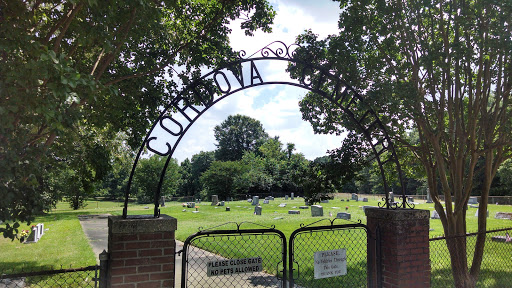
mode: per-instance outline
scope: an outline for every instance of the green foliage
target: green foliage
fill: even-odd
[[[257,120],[243,115],[231,115],[219,125],[214,128],[214,134],[217,142],[216,159],[220,161],[233,161],[242,159],[244,152],[249,151],[255,152],[261,144],[264,141],[268,138],[268,134],[264,130],[261,123]]]
[[[466,232],[465,209],[474,184],[481,184],[478,193],[481,197],[478,231],[486,230],[486,205],[492,181],[501,163],[512,156],[509,143],[512,138],[512,120],[510,107],[512,48],[512,32],[509,28],[512,15],[512,5],[507,1],[496,2],[490,1],[346,1],[340,0],[339,34],[321,40],[309,30],[297,38],[303,48],[297,50],[295,57],[333,72],[360,93],[365,101],[357,101],[351,110],[358,120],[361,112],[373,108],[397,145],[408,150],[421,166],[419,173],[426,176],[428,186],[447,235],[452,236]],[[311,122],[316,132],[339,133],[344,129],[357,132],[357,124],[334,104],[310,94],[301,103],[303,118]],[[485,238],[478,237],[473,257],[460,257],[465,247],[449,245],[456,287],[474,287],[479,274]],[[290,66],[291,75],[298,78],[303,76],[300,65]],[[407,137],[412,125],[419,132],[416,139]],[[321,75],[306,75],[315,83]],[[482,178],[477,183],[474,178],[481,168]],[[392,179],[394,175],[386,170],[384,177]],[[332,80],[328,80],[325,87],[334,87]],[[445,196],[446,202],[441,204],[441,195]]]
[[[133,190],[139,203],[152,203],[155,201],[155,197],[164,167],[168,159],[155,155],[149,158],[144,158],[140,159],[135,172],[133,180]],[[166,168],[160,192],[160,196],[174,196],[181,183],[180,167],[175,159],[170,159],[167,167]]]
[[[218,195],[220,200],[224,200],[237,194],[242,191],[244,184],[240,175],[242,175],[249,170],[249,166],[243,165],[240,161],[214,161],[208,170],[204,172],[200,178],[200,180],[204,188],[205,195],[207,199],[212,195]]]
[[[36,212],[48,210],[51,206],[46,195],[51,192],[43,184],[49,172],[67,179],[82,179],[84,192],[90,191],[83,180],[96,177],[96,172],[76,171],[48,171],[45,166],[54,159],[69,159],[74,149],[53,148],[54,144],[66,146],[76,130],[93,131],[101,127],[113,134],[122,131],[127,133],[129,147],[138,146],[150,125],[147,118],[156,118],[160,108],[173,99],[177,85],[172,78],[185,81],[198,75],[200,67],[213,67],[233,58],[235,54],[229,46],[229,21],[243,16],[242,28],[250,35],[259,28],[268,33],[275,14],[267,0],[219,1],[184,0],[144,1],[121,0],[117,1],[14,1],[0,1],[0,131],[0,197],[4,200],[0,204],[0,220],[30,222]],[[17,229],[10,225],[0,227],[0,232],[13,239]],[[167,69],[173,66],[180,66],[184,69]],[[92,153],[89,164],[95,165]]]

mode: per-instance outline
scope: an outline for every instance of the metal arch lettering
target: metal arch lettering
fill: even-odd
[[[241,58],[206,74],[186,87],[162,112],[148,133],[139,151],[138,158],[144,146],[150,151],[160,156],[172,157],[172,154],[182,138],[192,124],[209,108],[222,99],[232,94],[245,89],[266,84],[286,84],[300,87],[321,95],[341,108],[360,128],[374,150],[377,144],[372,143],[370,129],[382,129],[387,145],[382,145],[383,150],[391,151],[391,156],[399,172],[400,184],[403,185],[400,167],[396,153],[384,127],[375,112],[370,113],[366,112],[363,117],[356,115],[350,110],[350,106],[357,102],[364,102],[362,97],[350,86],[332,72],[321,67],[317,67],[293,58],[295,51],[290,48],[296,44],[288,46],[279,40],[266,46],[247,58],[243,58],[246,54],[243,50],[240,54]],[[261,60],[282,60],[303,65],[298,82],[276,81],[265,81],[255,62]],[[156,125],[176,138],[175,143],[150,135]],[[375,127],[365,127],[362,122],[368,117],[375,119],[380,124]],[[192,93],[201,104],[197,106],[193,105],[184,97],[185,93]],[[129,189],[132,179],[131,174],[125,196],[125,208],[122,216],[126,219],[127,201],[129,194]],[[173,117],[168,115],[170,109],[176,110],[185,119],[180,121]],[[159,145],[167,146],[167,151],[161,151],[153,145],[157,141],[165,141]],[[164,123],[165,119],[171,121],[178,129],[172,129],[168,124]],[[392,208],[387,201],[387,190],[386,193],[385,208]],[[408,206],[404,196],[404,202],[400,206],[404,208]],[[318,77],[310,78],[306,76],[316,74]],[[387,187],[386,179],[383,177],[384,187]],[[262,57],[253,57],[259,53]],[[272,45],[279,45],[273,50]],[[137,162],[135,161],[132,174]],[[402,194],[406,192],[402,188]],[[157,197],[161,191],[157,191]],[[246,80],[251,84],[246,84]]]

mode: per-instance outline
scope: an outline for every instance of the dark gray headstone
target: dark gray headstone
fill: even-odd
[[[291,200],[294,200],[294,193],[291,193]]]
[[[478,202],[477,197],[470,197],[468,203],[469,204],[478,204]]]
[[[262,209],[262,207],[260,206],[255,206],[254,214],[257,215],[261,215]]]
[[[288,195],[285,195],[285,200],[288,200]]]
[[[259,196],[253,196],[252,200],[252,204],[253,206],[257,206],[259,203]]]
[[[230,211],[230,207],[227,207],[226,205],[226,211]]]
[[[340,212],[336,214],[338,215],[335,217],[339,219],[350,220],[351,218],[351,214],[349,213],[344,212]]]
[[[352,193],[351,198],[352,196],[351,200],[356,200],[357,202],[358,198],[358,194],[354,193]]]
[[[212,195],[211,198],[212,196],[212,201],[211,206],[215,206],[217,205],[219,201],[218,199],[218,195]]]
[[[221,201],[220,203],[219,201],[219,206],[225,206],[225,201]]]
[[[299,209],[309,209],[309,206],[299,206]]]
[[[368,202],[368,198],[364,197],[366,198],[363,198],[363,202]]]
[[[323,215],[323,207],[319,205],[312,205],[311,208],[311,216],[314,217],[322,217]]]
[[[288,214],[300,214],[300,211],[298,210],[290,210],[289,209]]]
[[[266,198],[263,202],[263,204],[269,204],[269,200],[267,199]]]
[[[321,200],[321,203],[329,203],[329,200]]]

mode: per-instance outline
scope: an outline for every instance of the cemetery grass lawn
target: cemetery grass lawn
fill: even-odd
[[[122,203],[106,201],[88,201],[87,208],[74,211],[69,208],[68,203],[59,203],[56,209],[47,214],[38,217],[32,224],[44,223],[45,229],[49,229],[37,244],[22,244],[17,241],[0,238],[0,270],[25,268],[32,269],[48,269],[52,264],[55,268],[66,267],[82,267],[96,264],[97,255],[94,255],[83,232],[77,216],[89,214],[103,214],[122,215]],[[311,209],[299,209],[304,203],[302,198],[286,201],[281,198],[277,198],[269,204],[262,204],[263,200],[259,199],[263,208],[262,215],[253,215],[254,207],[247,201],[226,202],[226,206],[230,207],[231,211],[227,212],[223,206],[214,207],[208,202],[197,203],[199,213],[191,213],[196,209],[182,207],[181,203],[175,202],[167,202],[165,207],[161,207],[161,213],[177,218],[178,222],[177,239],[183,242],[189,236],[198,231],[199,226],[204,229],[230,222],[250,222],[266,226],[275,225],[276,229],[281,230],[286,236],[287,241],[294,230],[300,228],[300,224],[309,224],[322,219],[335,217],[338,212],[345,212],[347,207],[353,221],[361,220],[364,225],[366,218],[360,207],[364,205],[371,206],[377,206],[379,198],[370,196],[369,202],[339,201],[349,197],[345,195],[326,203],[322,203],[324,210],[324,217],[311,217]],[[512,227],[512,220],[493,219],[496,212],[512,212],[512,206],[489,204],[488,230],[508,227]],[[138,205],[130,204],[128,211],[128,215],[143,214],[153,214],[153,204]],[[468,233],[476,231],[477,224],[476,209],[470,207],[467,214]],[[441,236],[443,232],[441,221],[430,219],[430,227],[434,229],[430,233],[430,237]],[[433,204],[419,204],[415,208],[433,210]],[[262,228],[251,224],[242,224],[241,229]],[[287,210],[300,210],[300,215],[289,215]],[[231,224],[218,228],[229,229],[235,229],[236,225]],[[335,224],[352,223],[344,220],[335,220]],[[328,225],[330,221],[322,221],[314,225]],[[277,207],[281,203],[287,203],[286,208]],[[19,229],[29,229],[27,225],[22,225]],[[435,256],[431,256],[431,260],[436,262]]]

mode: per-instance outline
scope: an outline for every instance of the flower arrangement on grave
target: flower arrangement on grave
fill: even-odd
[[[200,206],[195,206],[196,211],[198,211],[199,207]]]
[[[20,233],[19,240],[20,238],[20,243],[24,242],[25,238],[27,238],[29,235],[29,230],[22,230]]]

